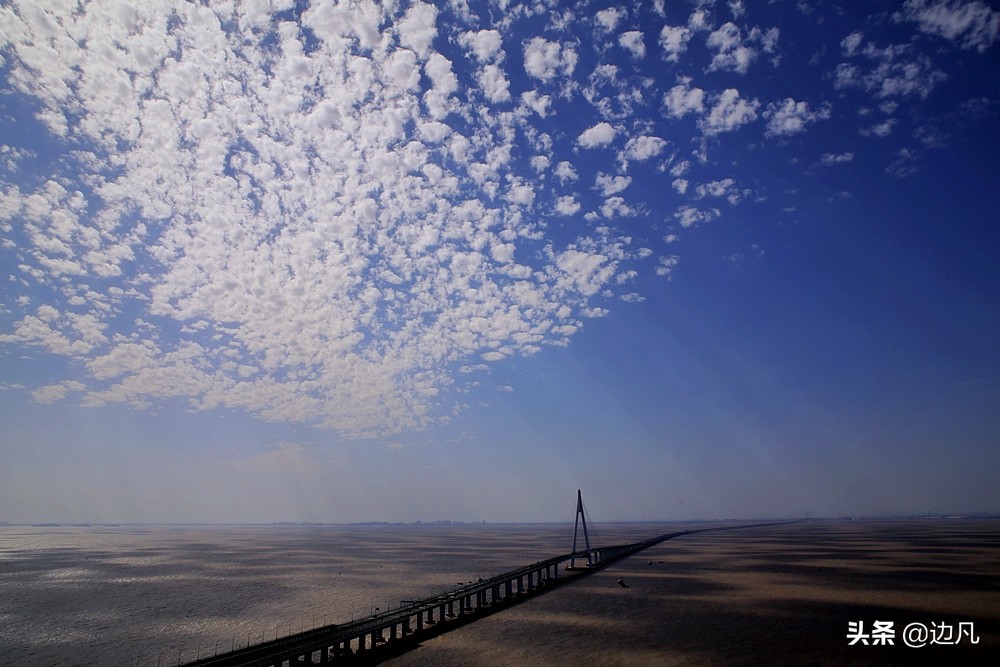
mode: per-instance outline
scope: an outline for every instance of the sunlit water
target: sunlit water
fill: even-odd
[[[558,524],[502,525],[299,527],[277,526],[139,526],[49,527],[0,526],[0,664],[77,665],[170,665],[324,624],[345,622],[452,588],[459,584],[570,551],[574,526]],[[665,532],[667,526],[617,524],[595,528],[601,544],[629,542]]]

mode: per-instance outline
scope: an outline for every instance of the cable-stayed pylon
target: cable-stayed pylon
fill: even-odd
[[[577,505],[574,528],[574,533],[572,551],[574,555],[577,551],[577,542],[579,525],[582,521],[585,544],[587,555],[587,566],[592,567],[592,553],[589,540],[589,536],[582,500],[582,491],[578,489]],[[575,569],[575,558],[571,556],[570,563],[570,569]]]

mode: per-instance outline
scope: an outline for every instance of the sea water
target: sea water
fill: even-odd
[[[0,526],[0,664],[65,665],[172,665],[327,624],[348,622],[546,558],[571,551],[573,524],[460,525],[294,526]],[[604,545],[635,541],[660,534],[664,526],[615,524],[592,528]]]

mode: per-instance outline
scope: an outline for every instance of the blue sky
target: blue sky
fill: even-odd
[[[595,520],[999,512],[1000,244],[999,232],[1000,12],[994,2],[943,0],[860,3],[700,1],[647,3],[359,2],[348,3],[93,3],[74,13],[56,2],[10,2],[0,10],[0,370],[0,521],[164,521],[571,520],[579,487]]]

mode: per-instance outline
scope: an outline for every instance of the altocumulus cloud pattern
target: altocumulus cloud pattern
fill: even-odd
[[[742,2],[712,13],[702,1],[668,20],[662,3],[653,3],[654,29],[613,8],[581,14],[557,5],[396,2],[97,2],[79,5],[32,0],[0,8],[0,43],[7,84],[35,106],[20,113],[47,134],[30,152],[4,148],[7,173],[0,199],[5,251],[16,255],[7,312],[12,318],[0,341],[63,356],[71,378],[29,389],[42,403],[66,399],[93,406],[124,402],[141,408],[178,400],[194,409],[233,408],[270,420],[318,424],[352,436],[389,433],[427,426],[460,410],[462,389],[493,362],[567,344],[588,318],[606,315],[615,300],[639,300],[632,284],[639,272],[668,277],[679,260],[669,246],[685,229],[713,221],[729,208],[767,195],[731,177],[693,179],[717,141],[756,121],[756,141],[780,141],[832,117],[829,99],[757,98],[734,83],[751,69],[779,67],[781,34],[777,27],[744,24]],[[841,61],[827,71],[828,91],[861,92],[886,111],[904,99],[924,97],[945,77],[928,58],[903,46],[878,46],[856,31],[839,44]],[[910,1],[891,20],[975,53],[997,42],[997,15],[979,2],[958,6]],[[666,217],[675,232],[649,242],[634,239],[624,221],[650,216],[651,204],[628,193],[642,174],[656,174],[677,199]],[[44,179],[16,178],[22,164],[49,164]],[[731,77],[716,88],[694,81],[705,73]],[[892,132],[893,117],[866,129],[871,136]],[[848,152],[824,157],[824,166],[851,161]]]

